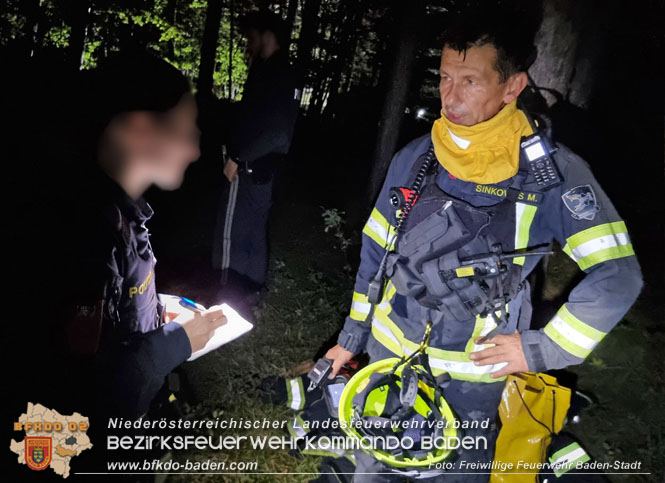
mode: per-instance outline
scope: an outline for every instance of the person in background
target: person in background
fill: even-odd
[[[269,12],[253,11],[241,20],[241,29],[247,40],[246,51],[250,66],[242,97],[233,119],[227,156],[224,162],[224,175],[229,183],[221,196],[214,238],[212,263],[214,268],[222,270],[222,285],[228,285],[234,298],[242,305],[250,306],[257,301],[258,292],[264,287],[268,262],[267,224],[272,203],[275,176],[289,150],[299,109],[301,93],[297,75],[289,64],[288,53],[282,48],[288,41],[288,28],[279,17]]]

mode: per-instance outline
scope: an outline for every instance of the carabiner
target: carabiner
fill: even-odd
[[[419,347],[417,351],[417,353],[422,353],[425,351],[429,344],[431,333],[432,323],[430,320],[427,324],[426,328],[424,333]]]

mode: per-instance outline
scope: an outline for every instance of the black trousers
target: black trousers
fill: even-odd
[[[267,228],[270,211],[273,203],[273,178],[258,185],[247,173],[241,172],[234,182],[227,184],[220,200],[214,238],[212,263],[214,268],[223,270],[223,282],[229,271],[260,287],[265,284],[268,262],[268,249]]]

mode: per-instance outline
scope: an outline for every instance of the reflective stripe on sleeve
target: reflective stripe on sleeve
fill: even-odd
[[[515,219],[515,225],[516,223],[514,246],[516,250],[525,249],[528,245],[530,232],[530,228],[536,213],[537,207],[533,205],[518,202],[514,204],[516,208]],[[512,262],[519,265],[524,265],[525,257],[515,257]]]
[[[301,377],[291,379],[287,380],[287,394],[288,392],[287,405],[288,407],[294,410],[301,410],[304,408],[305,400],[305,393],[303,383]]]
[[[367,295],[362,294],[354,291],[352,301],[350,312],[350,317],[355,320],[361,322],[365,321],[371,309],[371,304],[368,299]]]
[[[577,233],[566,239],[566,244],[563,249],[566,254],[576,261],[581,269],[585,270],[601,262],[633,255],[634,251],[624,221],[619,221],[595,226]]]
[[[374,208],[366,224],[363,229],[363,234],[368,236],[379,245],[383,248],[386,248],[394,242],[395,229],[378,210],[377,208]]]
[[[579,358],[586,358],[606,334],[603,332],[583,322],[569,312],[565,305],[564,305],[547,325],[544,330],[546,335],[566,351]]]
[[[291,422],[288,426],[288,430],[291,436],[297,439],[305,437],[309,431],[309,426],[302,418],[299,413]]]
[[[589,456],[583,448],[578,443],[574,442],[555,452],[549,459],[553,471],[557,478],[575,468],[578,462],[585,462],[590,460]]]

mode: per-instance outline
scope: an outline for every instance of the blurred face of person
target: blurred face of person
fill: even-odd
[[[495,69],[495,62],[497,54],[496,48],[490,44],[472,47],[464,53],[448,47],[444,47],[441,58],[439,89],[443,111],[448,120],[455,124],[466,126],[471,126],[490,119],[506,105],[515,100],[526,85],[527,79],[526,73],[522,72],[512,75],[504,82],[500,82],[500,75]]]
[[[263,47],[263,37],[259,31],[253,28],[249,28],[246,33],[247,42],[246,49],[246,54],[250,62],[255,59],[260,58],[262,53]]]
[[[246,33],[247,42],[245,52],[248,59],[248,63],[260,58],[265,59],[269,58],[273,53],[280,48],[274,33],[268,30],[262,33],[253,28],[249,28]]]
[[[124,173],[122,183],[130,196],[136,197],[142,195],[141,191],[153,184],[162,189],[169,190],[177,189],[182,183],[185,171],[190,164],[199,158],[199,130],[196,124],[197,108],[194,98],[191,94],[185,94],[176,106],[165,113],[141,111],[127,113],[113,126],[111,137],[123,160]]]

